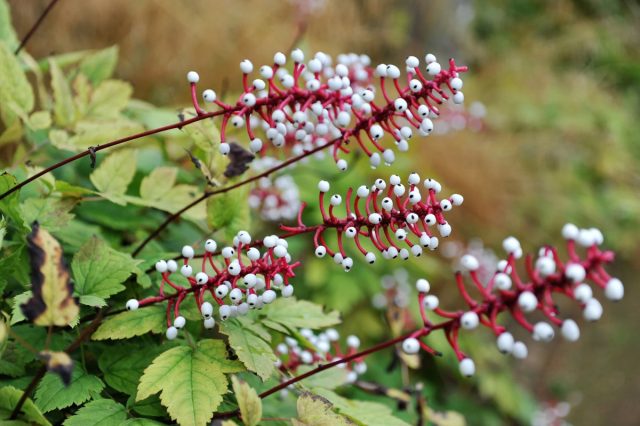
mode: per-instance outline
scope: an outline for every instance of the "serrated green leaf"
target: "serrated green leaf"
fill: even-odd
[[[121,339],[125,339],[145,334],[149,332],[156,333],[161,333],[166,326],[165,312],[163,308],[159,306],[149,306],[133,311],[126,311],[108,318],[104,321],[92,336],[92,340],[104,340],[109,339],[114,340]]]
[[[72,405],[79,405],[86,401],[95,397],[103,390],[105,385],[98,377],[88,374],[80,368],[76,367],[73,372],[69,386],[65,387],[59,376],[51,373],[47,373],[38,386],[35,393],[35,403],[43,412],[47,412],[68,407]]]
[[[92,146],[96,146],[117,139],[141,132],[144,128],[140,124],[125,118],[120,117],[115,119],[89,120],[81,120],[76,123],[74,127],[75,134],[66,140],[58,141],[57,147],[73,151],[84,150]]]
[[[95,85],[110,77],[114,72],[118,57],[118,46],[112,46],[90,54],[83,58],[79,65],[80,72],[81,72]]]
[[[160,354],[146,370],[141,378],[136,399],[141,400],[153,394],[160,392],[160,399],[172,418],[182,425],[206,425],[212,416],[214,411],[222,401],[222,395],[226,393],[228,385],[226,377],[217,367],[216,363],[212,361],[201,346],[197,345],[195,349],[189,346],[178,346]]]
[[[32,198],[28,199],[20,206],[23,213],[23,218],[27,224],[36,221],[43,227],[52,232],[54,232],[66,226],[75,216],[70,212],[78,203],[74,200],[48,197],[46,198]]]
[[[158,354],[160,348],[156,347],[145,347],[135,344],[120,344],[117,351],[107,350],[102,352],[98,360],[99,367],[107,384],[118,391],[131,395],[135,395],[138,382],[144,370]]]
[[[120,426],[160,426],[165,424],[161,423],[151,419],[143,418],[131,418],[122,423],[120,423]]]
[[[69,143],[69,135],[67,131],[60,129],[51,129],[49,133],[49,140],[51,141],[52,145],[60,149],[66,149],[70,146]]]
[[[303,392],[297,400],[297,411],[299,420],[306,426],[336,426],[353,425],[353,422],[341,415],[337,414],[333,411],[334,407],[330,401],[318,395],[313,394],[309,392]]]
[[[240,361],[251,371],[256,373],[264,380],[268,379],[275,371],[274,365],[276,358],[270,345],[264,340],[241,323],[236,317],[221,323],[220,327],[220,331],[229,337],[229,343],[234,350]]]
[[[4,42],[11,51],[13,51],[19,46],[19,41],[16,34],[12,23],[11,16],[11,12],[8,3],[4,0],[0,0],[0,41]]]
[[[294,298],[278,298],[271,304],[264,307],[260,314],[265,316],[269,320],[291,328],[308,328],[317,329],[332,326],[340,323],[339,313],[335,310],[324,314],[322,306],[306,301],[297,300]]]
[[[107,305],[107,303],[105,299],[97,296],[91,295],[83,295],[79,296],[79,302],[82,304],[86,306],[97,307],[103,307]]]
[[[66,426],[84,426],[88,425],[99,426],[120,426],[127,419],[126,410],[124,406],[112,400],[106,399],[98,399],[87,404],[81,408],[72,416],[66,419],[63,424]]]
[[[119,80],[106,80],[99,84],[92,94],[88,107],[87,114],[89,117],[100,118],[117,118],[126,106],[131,96],[133,89],[130,84]]]
[[[254,426],[258,424],[262,417],[262,402],[255,390],[249,386],[246,382],[239,380],[236,376],[232,376],[232,384],[234,395],[238,403],[243,423],[247,426]]]
[[[126,288],[121,284],[134,272],[139,261],[132,259],[128,253],[121,253],[111,248],[103,241],[96,237],[91,237],[74,256],[71,266],[75,282],[75,290],[78,295],[89,295],[106,299]]]
[[[235,373],[245,371],[243,364],[240,361],[228,359],[228,355],[226,345],[224,341],[217,339],[204,339],[199,342],[198,345],[204,355],[209,358],[209,361],[216,364],[216,368],[223,373]]]
[[[9,386],[0,388],[0,420],[4,425],[4,420],[8,420],[13,410],[16,406],[24,392],[11,386]],[[50,426],[49,422],[43,415],[31,399],[28,398],[24,403],[19,416],[17,419],[24,420],[30,424],[36,424],[46,426]]]
[[[17,323],[26,319],[20,308],[20,306],[32,297],[32,291],[27,291],[17,295],[13,298],[12,307],[12,315],[10,323],[12,325]]]
[[[141,401],[135,401],[135,391],[134,395],[130,396],[127,402],[127,408],[133,411],[138,414],[149,417],[167,417],[167,413],[166,409],[162,405],[158,396],[154,395]]]
[[[197,147],[205,151],[218,152],[219,154],[218,146],[220,142],[220,133],[213,120],[202,120],[183,128],[184,133],[194,142]],[[183,112],[187,117],[193,115],[195,112],[191,109]]]
[[[391,409],[385,405],[368,401],[352,400],[344,398],[329,390],[320,388],[315,388],[313,392],[327,399],[334,405],[334,409],[340,414],[344,415],[356,423],[364,425],[377,424],[383,424],[386,426],[409,426],[409,424],[394,416]]]
[[[124,204],[123,197],[129,185],[135,174],[137,159],[137,151],[125,149],[126,150],[120,150],[108,156],[105,160],[100,163],[96,169],[90,176],[90,180],[102,196],[117,204]]]
[[[249,224],[249,205],[247,201],[248,193],[248,186],[244,186],[235,190],[207,198],[207,220],[210,227],[216,230],[224,230],[225,236],[231,240],[236,235],[239,230],[247,229]]]
[[[53,108],[55,124],[61,127],[66,127],[74,123],[76,119],[76,113],[70,86],[60,68],[54,59],[50,59],[51,85],[53,89],[54,106]]]
[[[24,113],[30,113],[34,107],[34,96],[32,88],[18,59],[4,41],[0,41],[0,110],[4,122],[7,127],[14,123],[17,117],[15,113],[7,106],[11,105]]]

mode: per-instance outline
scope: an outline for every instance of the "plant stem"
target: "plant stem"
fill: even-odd
[[[15,55],[19,54],[19,53],[34,34],[41,25],[46,17],[53,8],[58,2],[58,0],[51,0],[50,2],[44,10],[40,15],[34,24],[21,41],[19,45],[16,49],[14,53]]]

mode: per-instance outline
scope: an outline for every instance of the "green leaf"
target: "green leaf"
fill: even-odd
[[[104,379],[109,386],[119,391],[130,395],[134,395],[140,378],[144,369],[148,366],[160,350],[156,347],[144,347],[134,344],[119,344],[117,351],[113,350],[106,350],[101,353],[98,362],[99,368],[104,374]]]
[[[347,371],[343,368],[332,368],[322,371],[302,380],[301,383],[303,384],[308,388],[324,388],[332,390],[346,383],[347,383]],[[314,366],[305,365],[298,367],[297,374],[303,374],[315,368]]]
[[[307,392],[303,392],[297,400],[297,410],[299,419],[305,426],[334,426],[353,425],[353,423],[342,415],[336,414],[333,410],[333,406],[330,401],[320,396]]]
[[[211,362],[216,364],[216,368],[223,373],[234,373],[241,372],[246,370],[240,361],[228,359],[227,347],[224,341],[219,339],[204,339],[199,342],[198,346],[209,359]]]
[[[130,396],[127,402],[127,408],[134,411],[136,413],[148,417],[167,417],[167,413],[166,409],[162,405],[158,396],[154,395],[141,401],[135,401],[135,391],[134,395]]]
[[[69,84],[55,60],[50,59],[51,83],[53,89],[54,105],[53,111],[54,113],[54,120],[56,124],[61,127],[66,127],[74,123],[76,119],[76,113],[72,95],[71,89]]]
[[[13,410],[16,406],[24,392],[11,386],[9,386],[0,388],[0,421],[8,420]],[[28,398],[24,403],[21,410],[22,411],[18,418],[24,420],[30,424],[36,424],[46,426],[50,426],[49,422],[43,415],[31,399]]]
[[[123,81],[115,80],[106,80],[101,83],[92,94],[87,113],[88,116],[98,118],[117,118],[126,106],[131,96],[133,89],[131,85]]]
[[[27,302],[32,296],[32,291],[27,291],[17,295],[13,298],[12,315],[10,323],[12,325],[17,323],[26,319],[19,306]]]
[[[135,174],[137,159],[137,151],[125,149],[116,152],[110,155],[103,161],[99,165],[96,169],[90,176],[90,180],[102,196],[117,204],[125,204],[122,198]]]
[[[17,117],[14,111],[9,108],[11,106],[18,109],[24,113],[30,113],[34,107],[34,94],[31,86],[20,63],[10,48],[2,41],[0,41],[0,110],[2,113],[2,117],[7,127],[11,125]]]
[[[188,135],[190,139],[194,142],[196,146],[204,151],[210,151],[219,153],[218,146],[221,140],[219,131],[215,125],[214,120],[202,120],[183,128],[183,132]],[[185,116],[189,116],[194,113],[193,109],[184,111]]]
[[[165,327],[165,309],[159,306],[149,306],[133,311],[126,311],[108,318],[104,321],[92,336],[92,340],[104,340],[109,339],[113,340],[130,338],[136,336],[142,335],[149,332],[156,333],[162,333]]]
[[[269,320],[290,328],[308,328],[317,329],[332,326],[340,323],[339,313],[335,310],[324,314],[322,306],[313,303],[308,301],[300,301],[293,298],[279,298],[271,304],[264,307],[260,314],[265,316]],[[275,328],[267,322],[265,325]]]
[[[153,201],[160,200],[167,195],[169,191],[174,185],[177,177],[178,169],[174,167],[157,167],[149,175],[142,179],[140,187],[140,195],[142,199]]]
[[[131,419],[127,419],[125,422],[121,423],[120,422],[120,426],[161,426],[165,423],[161,423],[151,419],[143,418],[129,418]]]
[[[226,393],[228,385],[226,377],[217,367],[217,363],[213,361],[199,343],[195,349],[189,346],[178,346],[160,354],[146,370],[141,378],[136,399],[141,400],[153,394],[160,392],[160,399],[172,418],[182,425],[206,425],[211,418],[214,411],[222,401],[222,395]]]
[[[23,218],[27,224],[36,221],[43,227],[52,232],[54,232],[66,226],[74,217],[71,211],[78,203],[74,200],[53,198],[52,196],[45,198],[32,198],[25,200],[21,207],[23,214]]]
[[[368,401],[351,400],[344,398],[329,390],[318,388],[313,390],[314,392],[330,401],[334,406],[337,412],[346,416],[355,422],[363,425],[378,424],[382,424],[386,426],[409,426],[409,424],[393,416],[391,409],[385,405]]]
[[[60,139],[56,144],[59,148],[74,151],[84,150],[92,146],[95,146],[137,133],[145,129],[140,124],[122,117],[114,119],[90,120],[81,120],[76,123],[74,127],[75,135],[66,139]]]
[[[52,124],[52,120],[51,115],[49,111],[39,111],[32,113],[29,117],[28,125],[30,126],[32,130],[41,130],[49,128]]]
[[[91,237],[80,249],[73,258],[72,265],[72,270],[75,281],[75,290],[78,295],[88,295],[95,296],[105,299],[125,289],[122,283],[135,271],[139,261],[132,259],[128,253],[121,253],[111,248],[103,241],[96,237]]]
[[[17,225],[19,229],[25,230],[24,221],[22,217],[22,212],[19,203],[19,191],[17,191],[1,200],[0,201],[0,210],[13,222]],[[17,182],[16,178],[12,175],[5,172],[0,177],[0,193],[3,193],[15,186]]]
[[[239,360],[243,362],[247,369],[256,373],[264,380],[268,379],[274,372],[275,368],[274,364],[277,359],[270,345],[257,334],[249,329],[237,317],[220,323],[220,331],[229,337],[229,343],[234,350]]]
[[[19,41],[15,32],[14,28],[12,24],[11,16],[11,12],[8,3],[4,0],[0,0],[0,41],[3,41],[10,50],[13,51],[18,47]]]
[[[47,412],[68,407],[72,405],[79,405],[86,401],[95,397],[104,389],[105,385],[98,377],[88,374],[80,368],[76,367],[73,372],[69,386],[65,387],[59,376],[51,373],[47,373],[38,386],[35,393],[35,400],[36,404],[43,412]]]
[[[79,66],[80,72],[87,76],[94,86],[111,76],[114,72],[118,57],[118,46],[111,46],[111,47],[97,51],[88,55],[80,62]]]
[[[126,410],[124,406],[112,400],[106,399],[98,399],[87,404],[81,408],[72,416],[66,419],[63,424],[66,426],[83,426],[87,425],[100,426],[121,426],[126,419]]]
[[[97,296],[91,295],[83,295],[79,296],[79,302],[82,304],[86,306],[97,307],[103,307],[107,305],[107,303],[105,299]]]
[[[207,218],[209,226],[215,230],[224,229],[226,237],[230,240],[236,235],[239,230],[248,228],[249,222],[249,205],[247,201],[249,187],[246,185],[235,190],[209,197],[207,201]]]
[[[262,402],[256,391],[245,382],[240,380],[236,377],[232,375],[232,384],[234,395],[238,403],[243,423],[247,426],[254,426],[258,424],[262,417]]]

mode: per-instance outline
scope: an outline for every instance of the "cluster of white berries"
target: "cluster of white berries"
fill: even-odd
[[[268,221],[291,220],[295,218],[301,206],[299,189],[293,178],[289,175],[281,175],[274,178],[270,177],[264,177],[258,180],[257,184],[251,191],[249,195],[248,202],[250,207],[258,212],[263,219]],[[254,161],[260,163],[257,167],[256,171],[265,170],[275,166],[280,162],[271,157],[264,157]]]
[[[475,256],[468,254],[463,256],[460,261],[462,268],[468,271],[477,291],[482,296],[480,301],[473,299],[467,291],[461,274],[457,274],[458,287],[469,308],[466,312],[459,313],[442,311],[437,296],[429,294],[430,286],[427,280],[421,279],[415,283],[419,294],[421,316],[426,326],[430,325],[426,311],[433,311],[435,315],[442,317],[449,326],[443,328],[460,362],[460,373],[469,377],[475,373],[475,363],[457,348],[457,333],[450,330],[474,330],[481,324],[491,329],[497,336],[497,348],[501,353],[510,354],[519,359],[527,358],[528,348],[524,342],[516,340],[510,332],[496,323],[497,315],[504,311],[509,311],[517,323],[530,332],[534,341],[549,342],[555,337],[554,324],[565,340],[574,342],[580,338],[580,328],[574,319],[560,319],[551,294],[560,293],[581,303],[584,318],[588,321],[595,321],[601,317],[603,309],[601,303],[593,297],[592,288],[583,281],[588,279],[604,290],[605,296],[611,300],[619,300],[623,297],[624,289],[620,280],[609,276],[601,266],[614,258],[611,252],[601,251],[597,248],[603,241],[602,233],[594,228],[581,230],[569,223],[563,229],[563,235],[568,241],[569,262],[561,262],[554,247],[543,247],[540,251],[534,265],[527,270],[529,280],[522,279],[516,270],[515,259],[522,257],[522,249],[517,239],[511,236],[503,241],[503,246],[509,255],[508,259],[498,261],[498,270],[487,283],[482,283],[477,274],[480,264]],[[424,345],[418,340],[423,334],[419,331],[416,335],[405,340],[402,346],[406,353],[417,353]],[[528,322],[524,315],[539,310],[549,321],[539,321],[534,324]],[[575,242],[586,248],[586,259],[581,259],[575,251]]]
[[[249,75],[254,72],[254,66],[247,58],[240,63],[244,90],[234,106],[220,102],[214,90],[208,89],[203,92],[204,103],[214,103],[223,110],[220,151],[225,155],[230,152],[230,146],[226,141],[228,127],[245,129],[249,139],[249,147],[252,152],[265,152],[267,147],[288,148],[295,156],[322,146],[333,146],[333,155],[339,170],[347,170],[347,160],[338,158],[338,150],[349,151],[343,145],[352,137],[356,138],[360,147],[370,159],[371,167],[376,167],[383,161],[390,165],[395,159],[394,150],[383,147],[379,142],[387,132],[393,137],[398,151],[407,151],[415,129],[420,136],[428,136],[433,130],[433,120],[440,113],[437,107],[450,97],[442,89],[447,88],[454,102],[460,105],[464,100],[460,75],[467,68],[456,66],[453,60],[449,60],[449,70],[444,70],[433,54],[426,55],[423,73],[418,57],[411,56],[406,59],[406,82],[402,83],[400,68],[394,65],[380,64],[373,70],[368,56],[352,54],[339,55],[336,65],[328,54],[318,52],[307,60],[300,48],[291,51],[292,69],[286,68],[287,56],[279,51],[274,56],[273,65],[264,65],[258,68],[259,77],[249,81]],[[192,94],[197,113],[204,114],[195,97],[195,85],[199,80],[199,75],[191,70],[186,77],[192,86]],[[376,100],[376,90],[372,83],[372,76],[380,77],[380,90],[383,99]],[[390,96],[384,81],[392,80],[396,94]],[[259,129],[263,137],[255,135]]]
[[[339,343],[340,335],[336,329],[327,329],[319,333],[307,328],[299,329],[299,334],[306,341],[302,342],[292,337],[286,337],[283,342],[277,345],[276,352],[279,356],[276,366],[286,372],[293,373],[301,366],[335,361],[339,359],[356,353],[360,345],[360,340],[356,335],[351,335],[346,338],[346,351],[342,350]],[[346,383],[354,383],[359,377],[367,371],[367,364],[362,360],[356,360],[336,365],[347,370]],[[315,351],[309,348],[314,347]]]
[[[223,320],[239,315],[246,315],[250,309],[261,309],[263,305],[272,303],[277,297],[277,290],[284,297],[293,296],[294,287],[289,281],[294,275],[294,269],[300,262],[292,263],[287,241],[273,235],[265,237],[261,243],[266,249],[262,252],[252,244],[251,235],[246,231],[241,231],[233,238],[233,245],[225,247],[218,251],[218,244],[210,238],[205,243],[199,271],[194,270],[195,249],[190,246],[183,246],[181,266],[174,260],[161,260],[156,263],[155,268],[162,276],[159,298],[151,298],[138,301],[134,299],[128,301],[126,305],[128,310],[134,310],[145,304],[165,300],[165,285],[169,286],[175,290],[174,297],[168,299],[167,315],[168,319],[173,312],[175,316],[166,333],[167,339],[174,339],[187,320],[179,314],[179,305],[187,294],[193,293],[202,314],[205,328],[214,328],[215,322],[213,317],[214,305],[204,299],[208,291],[213,301],[218,305],[218,316]],[[172,280],[172,274],[179,271],[178,278]]]
[[[329,209],[325,212],[325,195],[330,189],[330,184],[326,181],[320,181],[318,185],[320,201],[320,209],[323,216],[323,224],[318,227],[314,239],[316,256],[323,257],[328,254],[348,272],[353,268],[353,259],[346,254],[343,245],[343,239],[353,240],[356,246],[369,264],[376,262],[376,251],[380,252],[385,259],[408,259],[412,256],[419,257],[425,248],[435,250],[439,244],[439,238],[434,235],[433,228],[436,228],[440,237],[448,237],[452,231],[452,226],[445,220],[444,213],[463,203],[463,196],[454,193],[449,198],[438,200],[436,195],[441,192],[441,185],[433,179],[422,180],[417,173],[410,173],[405,187],[398,175],[392,175],[388,182],[377,178],[371,187],[361,186],[356,190],[349,189],[345,199],[346,217],[337,218],[333,210],[342,205],[343,197],[335,193],[329,197]],[[334,252],[326,244],[322,234],[328,229],[335,229],[338,233],[338,250]],[[420,189],[421,185],[427,190],[423,195]],[[362,244],[367,239],[368,243]]]

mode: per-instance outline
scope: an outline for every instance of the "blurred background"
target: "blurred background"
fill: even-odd
[[[600,323],[585,325],[579,343],[565,343],[560,338],[547,345],[530,345],[530,358],[518,363],[498,359],[491,336],[474,336],[474,356],[487,358],[473,383],[459,381],[456,369],[429,363],[413,374],[425,383],[429,401],[435,408],[460,411],[470,424],[516,424],[635,425],[640,423],[640,340],[637,333],[640,310],[636,278],[640,272],[640,119],[640,3],[636,1],[586,0],[499,0],[457,1],[325,0],[287,1],[61,0],[26,48],[34,58],[118,45],[119,60],[115,75],[133,84],[135,98],[171,109],[189,104],[185,71],[198,70],[205,85],[234,94],[240,89],[238,62],[248,57],[256,64],[270,63],[273,52],[297,46],[311,52],[321,50],[333,55],[344,52],[368,53],[375,62],[402,64],[407,56],[434,52],[442,61],[449,56],[471,68],[465,79],[466,110],[451,110],[435,125],[438,134],[415,145],[411,155],[400,159],[406,173],[415,169],[442,182],[446,193],[459,192],[465,196],[465,205],[451,215],[455,239],[438,254],[406,266],[411,283],[419,276],[428,276],[445,303],[457,303],[451,272],[455,257],[471,249],[489,261],[500,255],[501,240],[510,234],[519,237],[526,252],[546,243],[562,244],[559,230],[566,221],[604,230],[606,247],[616,250],[619,257],[609,272],[625,281],[627,297],[620,304],[605,303],[605,314]],[[381,313],[370,306],[380,290],[381,276],[396,273],[396,264],[377,264],[377,269],[357,268],[348,277],[309,256],[303,276],[307,295],[343,312],[347,331],[357,331],[365,341],[374,342],[387,333]],[[9,0],[18,37],[26,33],[49,0]],[[300,199],[316,197],[306,190],[322,175],[339,179],[329,168],[313,162],[290,172],[301,188]],[[338,185],[357,184],[376,175],[363,162]],[[371,376],[391,385],[396,379],[384,371],[389,357],[380,356],[381,367],[372,367]],[[580,314],[575,308],[568,308],[574,317]]]

